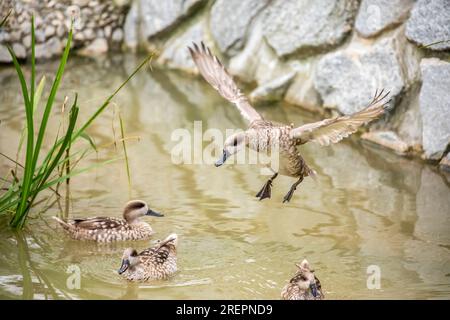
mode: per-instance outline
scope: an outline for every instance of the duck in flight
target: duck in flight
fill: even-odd
[[[192,47],[187,47],[201,75],[221,96],[235,105],[250,125],[246,131],[233,134],[225,140],[222,156],[215,164],[219,168],[230,156],[247,147],[258,152],[270,153],[276,149],[279,153],[279,167],[276,171],[272,169],[273,174],[256,195],[261,200],[271,197],[272,182],[279,174],[292,177],[297,179],[285,196],[283,202],[289,202],[299,184],[308,176],[314,176],[315,171],[310,168],[298,151],[297,146],[313,141],[323,146],[327,146],[331,143],[336,143],[357,131],[359,127],[383,115],[389,103],[386,98],[390,92],[377,91],[371,102],[363,109],[353,114],[331,118],[297,127],[281,124],[266,120],[251,106],[247,98],[241,91],[218,58],[211,53],[210,49],[203,42],[199,45],[193,43]]]

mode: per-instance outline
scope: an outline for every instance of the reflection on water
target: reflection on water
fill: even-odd
[[[260,202],[253,196],[265,181],[256,167],[239,165],[217,168],[205,165],[176,165],[171,162],[170,151],[174,144],[170,139],[173,130],[179,128],[192,130],[195,119],[203,121],[203,128],[244,128],[245,124],[236,110],[221,98],[201,80],[171,71],[155,69],[139,73],[115,101],[116,105],[105,113],[89,131],[98,145],[110,144],[117,132],[117,113],[120,108],[128,136],[140,136],[128,144],[132,186],[129,193],[126,171],[122,160],[72,179],[70,209],[71,216],[98,215],[119,216],[123,204],[131,198],[141,198],[149,202],[151,207],[165,213],[165,218],[149,219],[159,239],[174,231],[180,235],[179,272],[171,280],[129,285],[117,275],[121,254],[130,244],[141,250],[149,244],[145,241],[104,245],[76,242],[65,237],[50,217],[62,211],[56,204],[39,215],[37,208],[24,232],[14,233],[7,227],[8,217],[0,218],[0,296],[8,298],[43,299],[166,299],[213,298],[278,299],[282,288],[295,271],[294,263],[306,257],[314,267],[329,299],[369,298],[450,298],[450,188],[446,177],[420,162],[399,157],[352,139],[327,148],[311,145],[304,146],[301,150],[310,166],[318,172],[317,182],[306,178],[289,204],[280,203],[293,180],[282,176],[276,180],[271,200]],[[118,56],[109,59],[93,60],[72,58],[60,91],[72,95],[76,90],[80,97],[81,117],[86,118],[138,63],[136,56]],[[11,67],[0,69],[0,119],[0,150],[14,156],[24,116],[18,82]],[[299,124],[315,119],[293,107],[279,105],[262,107],[258,110],[267,118],[282,122]],[[381,290],[368,290],[366,268],[375,264],[381,268]],[[81,289],[70,289],[67,270],[70,265],[77,265],[81,272]],[[84,162],[113,158],[121,154],[120,147],[108,146]],[[1,158],[0,173],[3,178],[10,164]],[[54,63],[39,66],[41,73],[57,68]],[[56,121],[50,124],[56,131],[58,125]]]

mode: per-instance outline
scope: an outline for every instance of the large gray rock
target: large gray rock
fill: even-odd
[[[280,60],[272,48],[265,41],[262,34],[262,23],[261,19],[264,15],[260,15],[255,22],[244,49],[231,59],[229,63],[229,69],[230,73],[236,76],[241,80],[247,82],[252,82],[256,81],[258,85],[261,85],[290,72],[291,68],[285,63]]]
[[[450,49],[450,22],[450,0],[419,0],[415,5],[407,22],[406,33],[406,37],[412,41],[420,45],[428,45],[436,42],[445,41],[428,47],[431,49],[436,50],[446,50]]]
[[[0,44],[0,63],[8,63],[12,61],[11,55],[10,55],[9,51],[8,51],[6,46],[2,44]]]
[[[384,88],[390,92],[390,97],[395,98],[405,89],[409,87],[413,81],[417,81],[419,70],[418,55],[415,48],[404,39],[403,30],[399,29],[374,44],[368,44],[364,41],[360,42],[355,40],[349,47],[326,55],[318,63],[314,77],[314,83],[315,87],[322,97],[325,107],[336,108],[342,113],[347,114],[353,113],[362,109],[366,106],[377,89]]]
[[[291,64],[292,68],[296,71],[296,76],[286,93],[283,99],[288,103],[300,106],[305,109],[315,113],[321,113],[325,110],[321,106],[322,102],[319,94],[315,88],[312,75],[319,59],[316,57],[311,57],[309,58],[296,61]]]
[[[124,44],[129,48],[136,49],[139,43],[139,27],[138,23],[139,15],[138,1],[134,1],[126,16],[123,28],[124,28]]]
[[[17,58],[21,59],[25,59],[27,55],[26,52],[26,47],[19,43],[14,43],[12,46],[12,48]]]
[[[55,37],[50,39],[46,42],[41,44],[36,44],[35,51],[35,56],[37,60],[44,59],[49,59],[53,57],[54,56],[58,56],[62,53],[63,47],[64,46],[61,41],[57,38],[56,39]]]
[[[167,45],[166,45],[158,59],[158,63],[162,63],[170,68],[179,69],[196,74],[198,71],[191,57],[187,47],[192,45],[192,41],[198,43],[203,41],[210,46],[210,45],[206,39],[206,24],[204,20],[200,20],[190,27],[182,34],[171,39]]]
[[[342,42],[347,34],[351,31],[353,21],[358,5],[358,1],[354,0],[318,0],[314,1],[304,0],[275,0],[266,11],[266,16],[264,19],[264,34],[268,42],[274,49],[279,56],[284,56],[296,53],[302,53],[306,54],[325,49],[335,46]]]
[[[429,159],[440,159],[450,141],[450,63],[434,58],[422,60],[420,65],[422,74],[422,86],[419,97],[420,111],[422,119],[423,131],[422,141],[423,141],[424,156]]]
[[[366,132],[360,137],[365,140],[370,141],[377,144],[393,150],[397,153],[403,155],[409,150],[409,146],[403,141],[400,138],[395,132],[391,131],[374,131],[370,132]]]
[[[248,0],[244,1],[240,0],[217,0],[212,7],[210,19],[210,30],[221,52],[231,56],[233,55],[242,48],[245,42],[249,25],[257,14],[271,1],[267,0]]]
[[[108,50],[108,43],[106,39],[102,38],[97,38],[88,45],[85,47],[77,51],[78,55],[91,56],[100,55],[106,53]]]
[[[148,39],[170,30],[178,24],[183,19],[191,13],[203,0],[167,0],[163,1],[155,0],[135,0],[126,18],[124,29],[125,33],[125,42],[128,47],[136,47],[140,41],[139,37],[142,36],[144,41],[148,40]]]
[[[358,33],[364,37],[370,37],[375,36],[384,30],[399,24],[406,19],[411,8],[415,1],[413,0],[363,0],[357,15],[355,23],[355,28]]]
[[[249,96],[250,100],[253,104],[260,104],[266,102],[273,102],[282,100],[285,94],[287,89],[292,82],[297,72],[294,71],[282,76],[281,76],[266,83],[260,86],[253,90]]]

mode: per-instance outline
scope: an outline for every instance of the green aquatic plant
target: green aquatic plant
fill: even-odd
[[[45,137],[48,130],[47,126],[69,55],[71,46],[73,31],[72,27],[70,28],[67,41],[53,82],[43,110],[43,115],[37,122],[35,118],[35,113],[38,104],[41,99],[45,80],[41,81],[36,89],[35,84],[36,79],[35,60],[35,39],[34,16],[31,20],[31,72],[29,85],[28,86],[23,71],[13,50],[10,46],[7,47],[12,59],[20,84],[25,108],[26,122],[23,133],[26,138],[25,161],[23,165],[4,154],[2,155],[16,164],[16,170],[11,170],[12,180],[4,179],[4,183],[9,183],[8,187],[3,187],[4,193],[0,195],[0,214],[12,213],[12,218],[10,222],[11,227],[18,229],[22,228],[31,209],[36,202],[38,196],[45,190],[50,190],[57,193],[53,186],[57,185],[76,175],[116,160],[112,159],[80,169],[73,168],[87,154],[86,150],[72,152],[71,146],[79,139],[86,139],[94,150],[96,147],[86,131],[93,122],[108,106],[116,95],[141,68],[151,61],[152,55],[148,56],[129,76],[96,110],[78,129],[77,124],[79,110],[77,93],[75,95],[69,111],[67,129],[60,135],[58,134],[49,151],[45,154],[43,150]],[[70,166],[70,161],[78,156],[74,166]],[[23,138],[19,144],[18,155],[21,151]],[[20,166],[22,174],[17,171]],[[37,128],[37,137],[34,133]]]
[[[3,19],[2,17],[2,20],[0,22],[0,28],[4,26],[6,23],[9,17],[12,12],[12,11],[11,9]]]
[[[119,119],[121,135],[122,144],[125,160],[125,162],[127,174],[128,183],[129,191],[131,190],[131,175],[130,170],[129,161],[126,144],[125,131],[122,116],[120,112],[119,115]]]

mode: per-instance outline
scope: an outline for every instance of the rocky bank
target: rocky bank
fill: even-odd
[[[450,112],[450,0],[250,0],[172,0],[94,1],[80,0],[52,1],[17,0],[2,2],[0,6],[3,16],[13,7],[13,12],[6,27],[0,31],[0,62],[11,62],[5,44],[10,44],[19,58],[25,59],[30,53],[30,13],[35,12],[36,20],[37,59],[57,57],[61,52],[70,22],[70,17],[75,15],[74,45],[79,53],[89,55],[100,54],[113,49],[155,51],[158,56],[157,63],[196,74],[195,67],[185,47],[195,41],[203,41],[210,46],[228,66],[231,73],[254,88],[249,94],[251,100],[258,104],[281,100],[314,112],[347,114],[360,110],[366,105],[378,87],[390,90],[392,98],[390,111],[384,118],[372,125],[362,138],[404,155],[414,154],[438,163],[443,170],[449,169]]]

